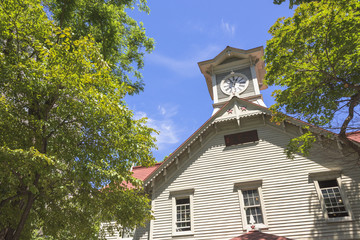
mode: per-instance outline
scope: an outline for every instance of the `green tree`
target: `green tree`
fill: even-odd
[[[277,103],[270,108],[275,112],[284,111],[317,126],[321,126],[337,132],[341,142],[360,154],[360,148],[347,138],[347,132],[359,129],[360,73],[360,2],[356,0],[324,0],[300,5],[296,10],[293,17],[279,19],[271,28],[269,32],[274,36],[267,43],[265,54],[266,67],[267,73],[265,77],[267,84],[283,86],[284,90],[276,90],[273,94]],[[295,150],[307,154],[311,142],[315,141],[314,135],[307,133],[307,135],[292,140],[288,149],[289,157]],[[281,120],[281,115],[277,115],[277,120]]]
[[[132,87],[128,93],[137,93],[143,89],[143,84],[140,73],[137,69],[143,68],[143,57],[144,53],[153,50],[154,40],[147,37],[142,23],[138,23],[125,12],[134,9],[134,5],[137,4],[139,10],[149,13],[149,9],[146,4],[146,0],[124,0],[120,1],[116,0],[44,0],[42,2],[48,11],[53,14],[51,16],[60,28],[71,27],[74,40],[91,34],[97,43],[104,58],[108,63],[118,81],[125,82]],[[130,77],[135,77],[137,81],[132,81]]]
[[[321,1],[319,0],[289,0],[289,8],[293,8],[294,5],[300,5],[301,3],[305,3],[317,1]],[[273,3],[279,5],[286,1],[287,0],[273,0]]]
[[[140,181],[133,178],[129,169],[134,165],[148,166],[154,163],[151,150],[154,146],[153,130],[145,126],[145,119],[133,120],[133,114],[127,107],[123,99],[125,95],[133,91],[133,87],[120,80],[112,64],[104,59],[101,46],[93,37],[76,35],[70,28],[61,28],[47,17],[40,0],[2,0],[0,6],[0,239],[99,239],[100,223],[115,220],[119,225],[131,228],[150,218],[149,201],[142,189]],[[129,182],[136,187],[127,189],[123,182]]]

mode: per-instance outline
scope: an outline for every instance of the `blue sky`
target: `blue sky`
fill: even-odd
[[[205,83],[205,79],[199,69],[197,63],[214,57],[227,46],[246,49],[262,46],[266,47],[266,41],[271,37],[268,30],[279,17],[292,17],[293,11],[288,8],[288,4],[274,5],[271,0],[227,0],[223,1],[207,0],[147,0],[151,11],[149,15],[132,11],[131,15],[137,20],[143,22],[147,35],[155,39],[155,48],[153,52],[145,57],[145,66],[142,72],[146,90],[138,95],[126,97],[129,108],[133,110],[136,117],[147,117],[149,126],[161,131],[157,138],[158,150],[154,150],[154,155],[157,161],[161,161],[164,157],[172,152],[206,121],[212,114],[212,102]],[[265,103],[268,107],[274,102],[270,94],[274,88],[270,88],[262,92]]]

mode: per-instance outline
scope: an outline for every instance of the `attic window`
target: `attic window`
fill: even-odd
[[[245,143],[250,142],[254,142],[259,141],[257,130],[253,130],[251,131],[243,132],[224,136],[226,146],[230,146]]]

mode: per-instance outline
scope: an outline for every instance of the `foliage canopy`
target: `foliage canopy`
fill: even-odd
[[[143,82],[141,79],[141,73],[137,70],[142,68],[144,63],[143,60],[144,53],[152,51],[154,43],[153,39],[147,37],[142,22],[139,23],[128,15],[127,11],[133,10],[136,3],[139,10],[149,13],[149,9],[146,4],[146,0],[124,0],[120,1],[116,0],[45,0],[41,2],[51,14],[52,13],[51,17],[60,28],[64,28],[71,27],[73,39],[78,39],[84,36],[91,35],[98,44],[100,51],[104,58],[108,63],[113,72],[113,77],[120,81],[125,82],[132,87],[128,93],[137,93],[143,89]],[[137,80],[133,82],[129,76],[134,76]]]
[[[359,129],[360,74],[360,2],[356,0],[324,0],[319,2],[304,3],[297,7],[294,16],[286,19],[280,18],[269,30],[273,38],[267,42],[265,57],[267,73],[265,77],[267,84],[283,86],[284,90],[278,90],[273,93],[277,103],[270,108],[275,112],[284,111],[317,126],[321,126],[338,132],[341,141],[360,154],[360,148],[346,137],[347,132]],[[313,141],[313,138],[302,138],[300,142]],[[292,145],[292,150],[300,150]],[[301,150],[305,154],[308,148]]]
[[[293,8],[294,5],[300,5],[302,3],[306,3],[316,1],[321,1],[319,0],[289,0],[289,8]],[[279,5],[286,1],[287,0],[273,0],[273,3]]]
[[[123,97],[135,90],[122,79],[128,70],[127,66],[133,61],[142,64],[142,55],[130,42],[137,46],[150,44],[142,28],[128,28],[130,35],[120,37],[125,41],[114,44],[119,47],[123,44],[127,48],[125,56],[114,48],[104,46],[104,41],[96,41],[95,27],[87,32],[78,32],[67,26],[62,27],[49,19],[40,0],[5,0],[0,2],[0,183],[0,239],[99,239],[99,223],[114,220],[122,226],[133,227],[151,218],[147,197],[142,191],[140,182],[132,177],[130,170],[133,165],[149,166],[154,163],[151,151],[154,146],[153,130],[145,126],[145,119],[133,120],[133,114],[126,106]],[[118,184],[126,181],[131,182],[136,188],[130,189]],[[125,16],[116,27],[127,26],[129,18]],[[60,1],[53,1],[51,9],[55,11],[55,6],[61,7]],[[122,3],[115,1],[120,7]]]

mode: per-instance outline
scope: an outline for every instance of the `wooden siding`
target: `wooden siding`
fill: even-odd
[[[192,148],[190,152],[184,152],[179,158],[178,170],[174,166],[164,177],[161,173],[155,181],[154,194],[153,198],[156,205],[154,213],[153,240],[183,239],[212,240],[227,240],[233,237],[243,234],[238,191],[234,188],[234,183],[262,179],[262,192],[267,216],[268,228],[265,232],[295,239],[360,239],[360,171],[356,162],[339,154],[335,148],[335,151],[319,147],[314,147],[312,156],[308,158],[298,156],[293,160],[287,159],[284,153],[284,149],[291,136],[279,127],[260,124],[251,126],[248,122],[247,127],[230,131],[222,131],[208,136],[197,149]],[[331,170],[337,168],[342,168],[342,182],[348,197],[354,216],[354,221],[348,222],[329,223],[324,221],[314,184],[309,179],[309,173]],[[172,219],[170,190],[194,188],[194,237],[172,237]],[[256,143],[251,143],[228,147],[224,143],[224,135],[240,131],[245,131],[258,129],[260,141]],[[136,233],[136,239],[147,239],[147,232],[142,229],[142,234]]]
[[[131,240],[134,238],[128,235],[128,237],[121,237],[119,233],[119,230],[121,233],[122,229],[117,229],[116,226],[115,222],[110,222],[108,223],[102,223],[100,228],[105,231],[105,238],[108,240]],[[109,226],[112,226],[114,228],[113,231],[114,232],[108,232],[105,228]]]

